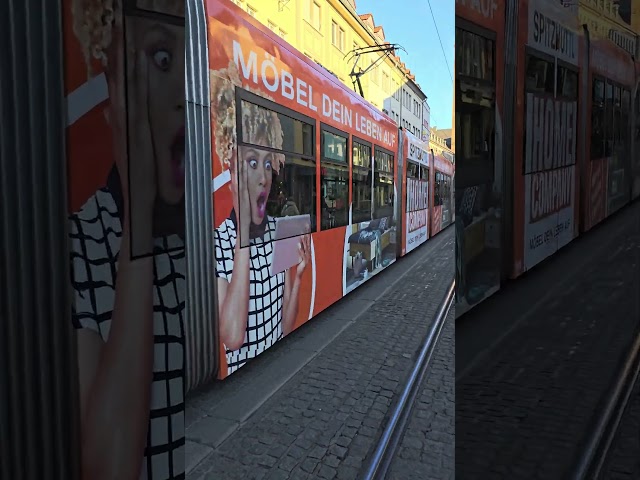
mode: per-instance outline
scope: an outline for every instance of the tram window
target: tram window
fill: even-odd
[[[616,84],[613,88],[613,140],[615,145],[617,145],[621,142],[622,138],[622,114],[620,102],[620,88]]]
[[[321,134],[321,149],[322,153],[321,162],[321,228],[324,230],[348,225],[349,179],[349,172],[347,154],[347,134],[340,135],[322,129]]]
[[[339,135],[323,130],[322,132],[322,158],[324,159],[336,161],[343,163],[347,163],[347,137]]]
[[[557,84],[557,92],[558,96],[568,99],[577,99],[578,93],[578,73],[565,67],[560,66],[558,67]]]
[[[436,171],[435,174],[435,179],[434,202],[434,206],[437,206],[442,205],[442,197],[441,199],[442,191],[443,176],[440,172]]]
[[[394,195],[394,180],[393,176],[394,166],[394,156],[376,147],[374,155],[375,160],[374,179],[374,205],[373,218],[393,217]]]
[[[605,110],[604,133],[604,156],[609,158],[612,154],[614,136],[613,127],[613,116],[614,110],[613,106],[614,98],[614,90],[613,85],[608,81],[605,86]]]
[[[243,100],[241,104],[242,122],[238,152],[239,158],[247,162],[249,201],[256,204],[258,211],[262,210],[268,217],[277,217],[301,214],[309,214],[311,218],[311,231],[316,231],[315,210],[316,161],[313,152],[314,125],[292,117]],[[266,189],[267,197],[262,196]]]
[[[629,140],[629,127],[630,115],[630,94],[629,90],[623,89],[621,93],[621,122],[620,126],[621,134],[621,138],[622,142],[626,145]]]
[[[440,173],[440,177],[439,200],[439,205],[443,205],[447,203],[447,199],[450,198],[450,178],[448,175]]]
[[[421,166],[420,171],[420,175],[421,180],[429,182],[429,170],[427,167]]]
[[[420,165],[417,164],[407,159],[407,178],[412,178],[419,179],[420,177]]]
[[[526,89],[528,92],[539,93],[546,93],[552,95],[554,94],[554,64],[550,62],[528,54],[527,62],[526,81]]]
[[[605,122],[604,99],[604,83],[601,79],[593,78],[592,97],[592,120],[591,131],[591,159],[599,159],[603,157],[604,153],[604,126]]]
[[[494,127],[495,119],[493,110],[480,107],[472,110],[461,112],[460,117],[461,135],[456,137],[460,139],[461,147],[465,161],[474,159],[481,160],[489,160],[493,161],[494,135]]]
[[[456,27],[456,45],[461,46],[456,51],[456,64],[458,68],[457,73],[461,75],[487,81],[494,81],[494,42],[489,39],[461,29]]]
[[[352,164],[353,168],[352,175],[352,211],[353,223],[365,222],[371,220],[372,199],[371,156],[371,146],[363,144],[354,139],[352,151]]]
[[[282,143],[277,148],[287,152],[305,156],[314,156],[314,150],[315,138],[313,125],[280,113],[269,110],[261,106],[242,100],[243,119],[242,134],[242,142],[249,144],[263,144],[265,145]],[[260,129],[268,133],[271,138],[263,138],[253,139],[254,141],[246,137],[247,133]],[[279,122],[282,136],[282,140],[275,138],[279,133],[275,130],[272,132],[268,130],[268,125],[270,121]],[[267,112],[273,117],[269,118],[261,113],[256,116],[245,115],[247,111],[262,112]]]

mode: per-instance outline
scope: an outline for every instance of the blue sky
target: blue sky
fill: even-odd
[[[407,52],[399,51],[399,56],[415,76],[418,83],[427,96],[431,112],[431,125],[440,128],[452,128],[453,83],[449,71],[454,75],[455,7],[455,0],[430,0],[433,17],[427,0],[355,0],[358,14],[372,13],[376,25],[383,25],[386,41],[402,45]],[[434,24],[434,18],[442,41],[442,48]]]

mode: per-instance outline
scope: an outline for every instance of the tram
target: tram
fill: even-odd
[[[128,47],[122,57],[113,54],[115,48],[101,50],[103,34],[96,29],[105,13],[79,15],[74,6],[83,0],[64,0],[69,23],[65,40],[67,55],[66,88],[70,115],[67,129],[69,197],[74,321],[80,341],[92,345],[116,341],[132,323],[116,326],[128,313],[146,311],[153,297],[152,345],[155,352],[154,376],[159,386],[179,377],[185,392],[229,376],[294,330],[416,248],[453,221],[453,162],[434,155],[427,145],[257,21],[229,0],[188,1],[186,12],[168,1],[165,8],[147,0],[126,1],[121,36],[110,37]],[[174,62],[183,38],[186,43],[186,69]],[[78,361],[93,364],[93,352]]]
[[[637,147],[637,139],[632,134],[637,110],[637,66],[632,56],[607,38],[600,38],[579,22],[576,7],[570,8],[552,0],[527,0],[519,2],[493,1],[489,10],[470,2],[456,2],[456,151],[460,167],[456,173],[456,224],[457,256],[456,315],[460,316],[497,291],[504,282],[514,279],[531,269],[636,197],[640,188],[638,163],[632,153]]]

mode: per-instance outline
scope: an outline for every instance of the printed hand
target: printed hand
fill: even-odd
[[[129,164],[119,171],[125,172],[124,178],[129,180],[128,187],[123,190],[126,196],[130,195],[131,207],[137,211],[136,218],[141,218],[143,213],[151,218],[156,197],[156,161],[154,153],[149,115],[148,94],[149,96],[148,85],[149,80],[148,71],[148,59],[145,50],[138,50],[135,52],[136,58],[136,71],[132,72],[133,80],[130,80],[130,92],[128,104],[129,126],[130,131],[129,140],[129,156],[125,155],[125,161]],[[127,75],[128,80],[132,77]]]
[[[247,162],[243,160],[242,155],[239,151],[237,154],[236,169],[231,169],[231,186],[234,209],[238,222],[239,228],[238,237],[240,246],[247,246],[249,242],[249,233],[251,222],[251,207],[248,188],[248,173]]]
[[[135,54],[135,71],[128,74],[126,81],[129,81],[129,99],[119,97],[113,99],[111,113],[115,133],[122,142],[116,146],[116,164],[120,178],[124,205],[124,216],[127,220],[123,228],[131,238],[130,253],[135,256],[152,254],[153,240],[153,213],[156,196],[156,168],[148,106],[148,69],[147,56],[145,50],[137,50]],[[128,115],[128,136],[126,129],[127,124],[125,115]]]
[[[301,240],[298,245],[301,260],[297,267],[296,273],[299,280],[307,266],[311,261],[311,238],[310,234],[306,234],[301,237]]]

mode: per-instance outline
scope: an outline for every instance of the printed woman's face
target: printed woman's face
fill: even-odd
[[[274,158],[271,152],[252,147],[241,147],[241,161],[245,161],[245,166],[247,170],[247,186],[251,208],[251,215],[252,223],[259,225],[263,222],[266,212],[267,201],[271,190]]]
[[[135,23],[136,27],[137,48],[147,56],[148,86],[148,113],[155,159],[158,194],[165,203],[171,205],[177,204],[184,198],[185,182],[185,139],[184,42],[184,27],[142,18],[138,18]],[[139,99],[133,99],[139,105]]]

